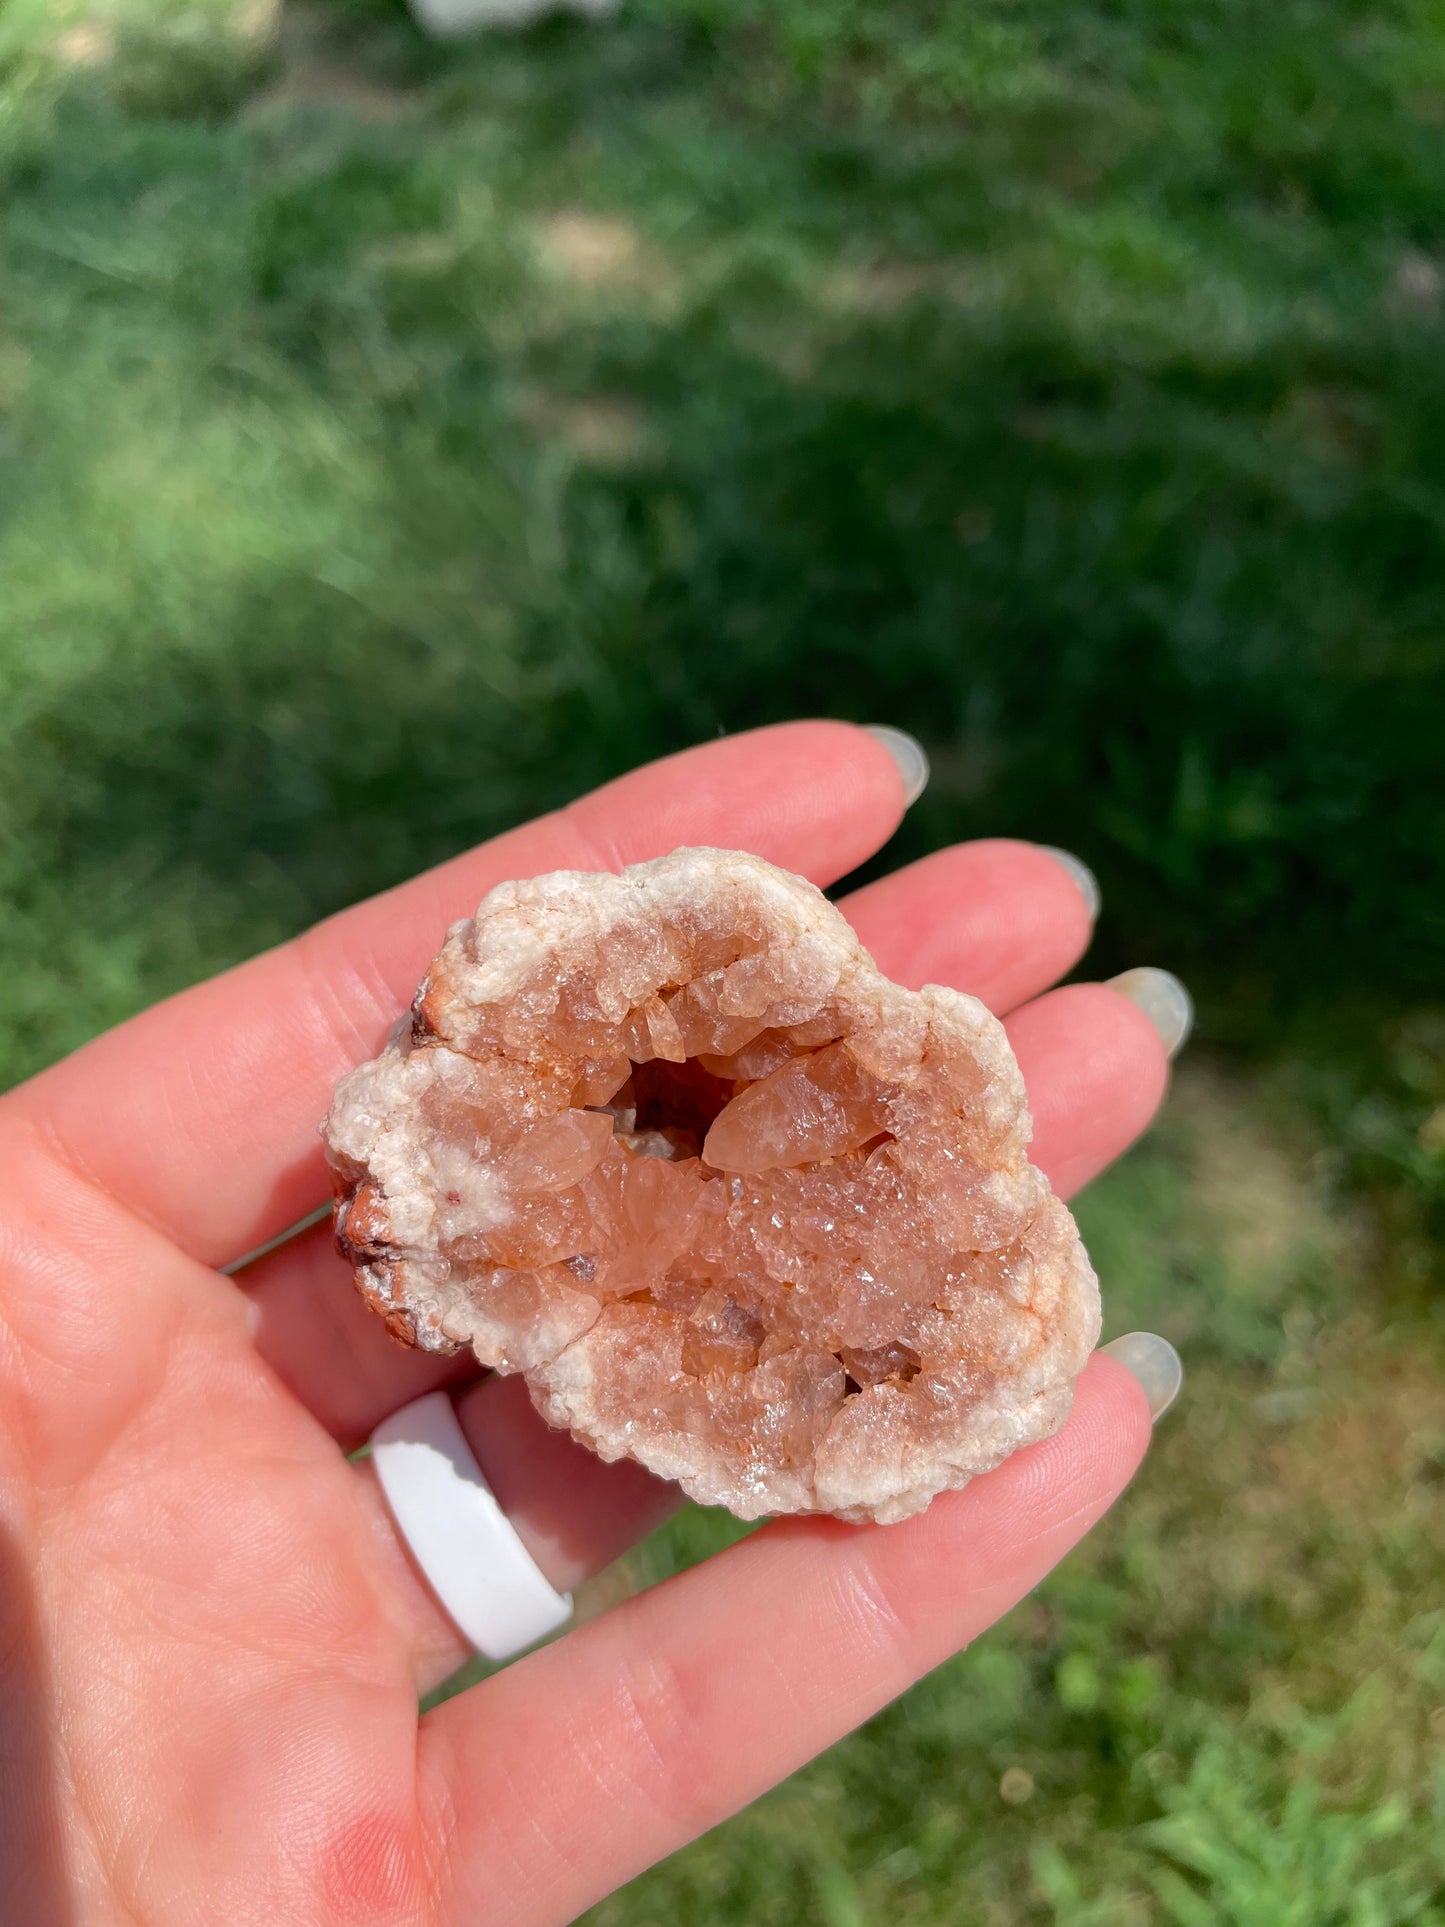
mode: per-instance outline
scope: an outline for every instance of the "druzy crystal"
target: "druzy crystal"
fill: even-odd
[[[337,1191],[337,1237],[365,1297],[404,1341],[441,1352],[471,1346],[484,1365],[524,1373],[537,1409],[608,1460],[628,1455],[701,1500],[739,1513],[828,1512],[849,1520],[896,1521],[1059,1426],[1098,1330],[1098,1288],[1070,1215],[1026,1157],[1030,1126],[1020,1075],[1001,1026],[975,999],[935,985],[909,993],[882,977],[840,913],[812,885],[741,852],[682,850],[615,875],[562,872],[493,889],[474,918],[454,926],[387,1049],[341,1081],[325,1130]]]

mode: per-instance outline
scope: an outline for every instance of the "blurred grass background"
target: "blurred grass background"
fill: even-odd
[[[1191,982],[1203,1017],[1164,1124],[1081,1206],[1114,1330],[1159,1328],[1185,1351],[1189,1385],[1126,1505],[1011,1622],[753,1810],[594,1911],[596,1927],[712,1922],[1090,1927],[1372,1927],[1445,1922],[1445,1325],[1438,1237],[1445,1224],[1445,731],[1445,9],[1435,0],[631,0],[621,21],[429,46],[393,0],[4,0],[0,54],[0,1080],[19,1078],[141,1004],[637,760],[723,730],[815,711],[906,726],[927,741],[936,775],[889,860],[971,833],[1029,834],[1076,849],[1100,874],[1107,909],[1089,971],[1159,961]],[[595,1592],[658,1576],[727,1536],[722,1521],[692,1511]]]

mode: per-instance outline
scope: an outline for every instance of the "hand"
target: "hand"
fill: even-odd
[[[396,1347],[355,1295],[321,1224],[229,1279],[218,1270],[304,1216],[327,1192],[317,1128],[337,1076],[377,1050],[447,926],[498,881],[562,867],[612,868],[689,843],[747,847],[826,886],[882,845],[905,807],[898,767],[873,736],[846,725],[808,722],[723,740],[643,769],[151,1010],[0,1102],[0,1841],[0,1918],[31,1926],[561,1922],[765,1790],[976,1635],[1036,1584],[1122,1490],[1147,1446],[1150,1413],[1137,1382],[1109,1357],[1095,1356],[1063,1432],[899,1527],[849,1528],[827,1520],[778,1521],[713,1560],[600,1617],[418,1719],[417,1701],[465,1656],[393,1531],[370,1469],[343,1456],[387,1413],[424,1390],[450,1383],[477,1456],[544,1571],[564,1588],[614,1557],[666,1514],[674,1495],[632,1465],[605,1467],[534,1417],[521,1384]],[[1166,1083],[1165,1051],[1141,1010],[1106,985],[1047,990],[1086,947],[1090,914],[1067,871],[1035,846],[990,841],[947,850],[856,893],[843,907],[884,971],[907,984],[953,983],[1005,1013],[1033,1103],[1036,1159],[1066,1196],[1121,1152],[1149,1121]]]

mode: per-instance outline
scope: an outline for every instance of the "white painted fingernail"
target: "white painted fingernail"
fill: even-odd
[[[1101,894],[1099,884],[1092,870],[1080,859],[1067,850],[1054,846],[1039,846],[1069,873],[1084,900],[1091,923],[1097,920],[1101,905]]]
[[[911,735],[893,726],[877,725],[864,727],[886,749],[898,767],[904,788],[905,807],[911,806],[922,793],[928,783],[930,771],[928,757],[921,744]]]
[[[1194,1021],[1194,1006],[1188,990],[1173,973],[1154,967],[1140,967],[1128,970],[1109,980],[1112,987],[1135,1003],[1149,1019],[1158,1033],[1170,1058],[1175,1056],[1189,1037]]]
[[[1140,1331],[1120,1336],[1100,1348],[1133,1375],[1144,1390],[1153,1420],[1157,1422],[1176,1400],[1182,1385],[1183,1369],[1179,1355],[1171,1343],[1159,1335]]]

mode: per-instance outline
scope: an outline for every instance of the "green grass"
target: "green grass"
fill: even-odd
[[[1167,1125],[1084,1204],[1114,1330],[1150,1323],[1187,1352],[1190,1389],[1120,1515],[1006,1626],[760,1806],[596,1911],[601,1922],[1201,1923],[1364,1927],[1445,1920],[1442,1315],[1437,1245],[1445,1220],[1445,780],[1445,19],[1437,0],[969,0],[632,0],[620,22],[429,47],[390,0],[285,8],[274,38],[234,0],[11,1],[0,14],[0,889],[0,1082],[22,1076],[143,1002],[648,754],[770,718],[817,710],[914,727],[932,751],[936,779],[891,856],[979,832],[1036,835],[1077,849],[1102,876],[1107,913],[1090,969],[1164,961],[1200,992],[1202,1044]],[[613,1589],[701,1555],[723,1525],[694,1511],[650,1545]]]
[[[1306,955],[1317,988],[1430,994],[1445,960],[1436,712],[1445,696],[1445,387],[1440,140],[1445,32],[1428,6],[1053,5],[642,7],[622,25],[428,49],[390,6],[315,9],[286,27],[280,56],[201,37],[203,12],[114,0],[131,25],[109,64],[64,67],[45,56],[44,10],[9,9],[8,85],[0,118],[4,794],[45,938],[124,872],[116,918],[139,947],[185,942],[194,890],[219,955],[659,747],[816,706],[918,727],[938,769],[909,848],[969,829],[1070,835],[1106,885],[1111,961],[1145,946],[1221,983],[1217,1025],[1258,1035]]]

